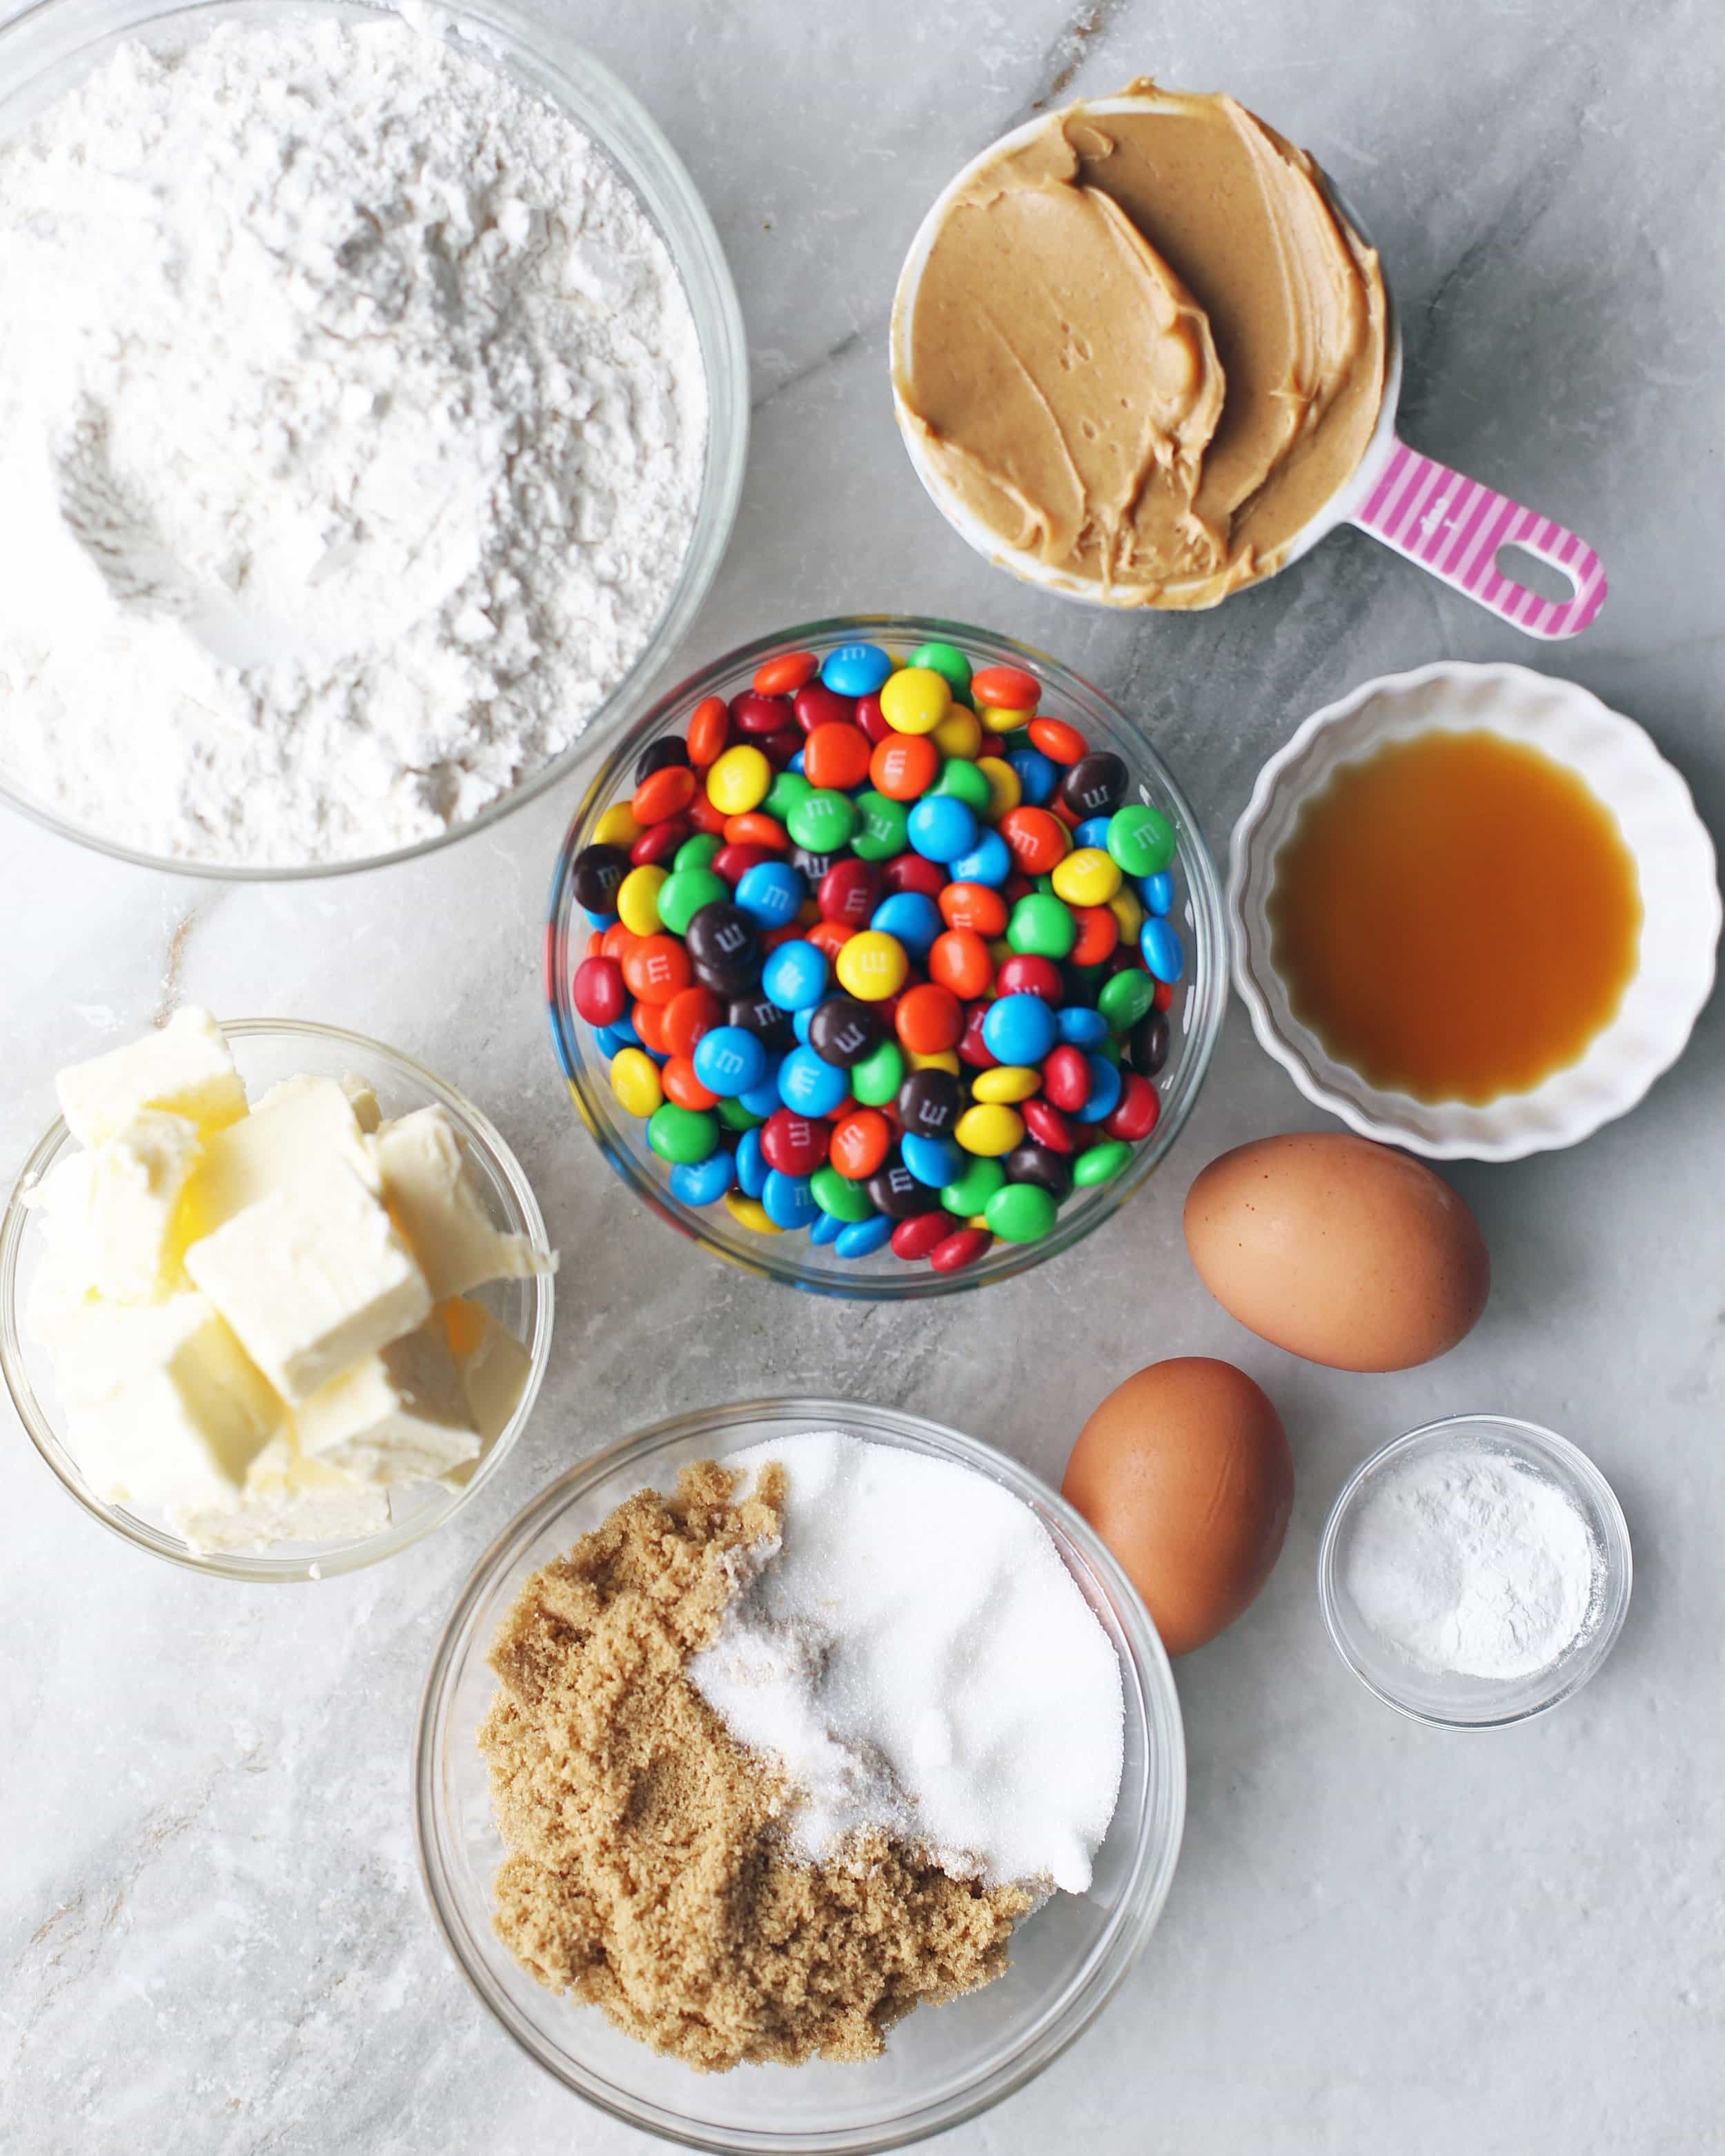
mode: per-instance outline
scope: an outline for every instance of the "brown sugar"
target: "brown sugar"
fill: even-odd
[[[643,1490],[525,1585],[500,1630],[490,1656],[502,1687],[480,1732],[506,1856],[495,1880],[498,1933],[538,1982],[602,2008],[629,2035],[702,2070],[723,2070],[743,2062],[866,2059],[880,2053],[891,2025],[920,2004],[942,2002],[991,1981],[1004,1969],[1011,1928],[1033,1903],[1024,1891],[952,1878],[918,1852],[875,1833],[814,1866],[793,1855],[781,1823],[795,1799],[770,1761],[742,1749],[684,1674],[688,1659],[710,1642],[756,1544],[778,1533],[784,1493],[783,1470],[768,1466],[747,1502],[732,1504],[730,1472],[706,1461],[685,1470],[674,1497]]]

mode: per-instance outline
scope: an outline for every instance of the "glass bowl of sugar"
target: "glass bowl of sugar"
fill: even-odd
[[[1356,1676],[1378,1699],[1413,1719],[1444,1728],[1496,1728],[1523,1721],[1573,1697],[1601,1667],[1621,1630],[1630,1599],[1633,1563],[1627,1524],[1614,1491],[1585,1454],[1563,1437],[1529,1422],[1489,1414],[1462,1414],[1430,1424],[1381,1445],[1354,1471],[1331,1509],[1317,1559],[1320,1602],[1333,1645]]]
[[[556,1481],[505,1529],[464,1589],[434,1658],[420,1710],[414,1766],[415,1816],[421,1863],[434,1913],[460,1969],[490,2011],[531,2057],[572,2091],[627,2124],[686,2146],[719,2152],[798,2152],[798,2156],[861,2156],[936,2134],[986,2110],[1043,2071],[1081,2034],[1125,1980],[1158,1922],[1173,1877],[1183,1822],[1185,1770],[1180,1710],[1168,1660],[1140,1600],[1106,1548],[1080,1516],[1021,1466],[989,1445],[909,1414],[815,1399],[780,1399],[690,1413],[621,1440]],[[493,1884],[505,1855],[477,1734],[498,1690],[488,1652],[525,1582],[645,1486],[669,1492],[683,1467],[813,1432],[834,1432],[970,1471],[1029,1508],[1117,1658],[1124,1712],[1120,1793],[1086,1892],[1055,1892],[1012,1931],[1009,1967],[997,1979],[933,2010],[920,2008],[891,2027],[883,2055],[859,2063],[743,2064],[728,2071],[699,2071],[628,2036],[600,2010],[541,1987],[497,1934]]]

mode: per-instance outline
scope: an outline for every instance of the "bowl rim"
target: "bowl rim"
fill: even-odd
[[[1118,1562],[1089,1522],[1040,1476],[997,1447],[906,1409],[788,1394],[738,1401],[661,1418],[578,1462],[529,1501],[476,1560],[446,1619],[428,1668],[415,1719],[410,1768],[414,1836],[421,1881],[436,1925],[460,1974],[507,2035],[542,2070],[602,2112],[667,2141],[723,2156],[866,2156],[921,2140],[978,2116],[1040,2075],[1078,2038],[1118,1990],[1142,1954],[1165,1907],[1183,1839],[1187,1781],[1183,1723],[1171,1666],[1152,1619]],[[438,1748],[458,1657],[473,1650],[470,1636],[482,1602],[556,1517],[622,1469],[649,1462],[675,1443],[775,1419],[830,1426],[947,1459],[983,1474],[1057,1522],[1106,1594],[1128,1650],[1121,1658],[1123,1691],[1136,1691],[1147,1738],[1165,1768],[1168,1830],[1159,1850],[1149,1840],[1147,1794],[1129,1871],[1111,1922],[1059,2009],[1047,2009],[1014,2056],[963,2092],[951,2093],[885,2129],[711,2129],[624,2092],[537,2042],[521,2026],[479,1957],[465,1950],[470,1934],[442,1856]]]
[[[616,741],[574,810],[553,865],[543,947],[544,985],[552,1050],[576,1110],[602,1156],[650,1212],[698,1246],[743,1271],[813,1293],[851,1301],[895,1301],[971,1292],[1001,1284],[1063,1254],[1109,1222],[1157,1173],[1185,1127],[1212,1065],[1229,1002],[1229,933],[1219,874],[1190,800],[1143,730],[1107,691],[1038,646],[999,631],[936,616],[877,612],[835,616],[797,624],[732,647],[664,691]],[[1189,1052],[1192,1077],[1183,1098],[1165,1108],[1150,1138],[1136,1142],[1133,1162],[1104,1186],[1106,1198],[1082,1223],[1015,1248],[1016,1257],[990,1272],[970,1267],[947,1275],[906,1265],[899,1275],[811,1277],[799,1263],[777,1250],[783,1236],[755,1236],[759,1250],[730,1248],[663,1189],[638,1173],[634,1162],[613,1142],[574,1074],[578,1067],[561,932],[575,907],[567,887],[573,860],[590,825],[619,790],[621,776],[644,743],[711,683],[776,654],[822,640],[840,642],[866,637],[896,643],[942,639],[997,649],[1034,665],[1056,692],[1094,699],[1132,741],[1143,767],[1175,807],[1181,844],[1178,861],[1194,916],[1186,973],[1194,1014]]]
[[[1142,110],[1162,92],[1151,93],[1131,90],[1094,97],[1081,95],[1016,125],[977,151],[939,192],[915,231],[896,279],[889,321],[888,357],[895,420],[906,452],[927,496],[953,530],[978,555],[1035,589],[1111,613],[1139,615],[1212,610],[1229,598],[1274,581],[1359,511],[1394,452],[1404,368],[1404,348],[1399,310],[1390,279],[1367,226],[1337,182],[1309,150],[1302,151],[1330,207],[1377,262],[1384,294],[1384,370],[1378,413],[1356,465],[1288,542],[1275,567],[1196,608],[1166,607],[1143,599],[1116,598],[1093,582],[1051,570],[1027,549],[1013,547],[948,495],[927,452],[905,393],[906,340],[921,279],[946,208],[978,167],[1004,151],[1032,138],[1063,114],[1078,108],[1106,113]]]
[[[1664,757],[1646,730],[1576,681],[1512,662],[1443,660],[1368,680],[1309,715],[1260,768],[1248,802],[1230,833],[1225,891],[1235,983],[1260,1045],[1286,1070],[1304,1097],[1363,1137],[1435,1158],[1506,1162],[1575,1144],[1635,1107],[1679,1058],[1712,989],[1722,917],[1715,848],[1682,773]],[[1260,865],[1254,850],[1272,805],[1286,788],[1296,801],[1308,790],[1298,767],[1317,738],[1379,700],[1391,706],[1430,685],[1445,681],[1473,692],[1497,685],[1509,695],[1569,702],[1594,728],[1611,733],[1666,783],[1710,864],[1709,889],[1698,926],[1709,947],[1692,1005],[1667,1045],[1625,1068],[1626,1081],[1576,1106],[1558,1122],[1538,1121],[1532,1106],[1580,1067],[1566,1065],[1527,1092],[1501,1095],[1487,1104],[1430,1103],[1375,1087],[1331,1058],[1332,1065],[1351,1082],[1348,1088],[1319,1074],[1308,1051],[1282,1026],[1258,969],[1273,973],[1259,924],[1273,880],[1274,859]],[[1443,1137],[1422,1127],[1414,1117],[1465,1107],[1482,1126]],[[1438,732],[1461,724],[1490,727],[1486,719],[1434,717],[1416,731]],[[1574,770],[1580,767],[1553,747],[1544,752]]]
[[[1626,1620],[1633,1586],[1633,1552],[1627,1522],[1614,1487],[1588,1455],[1560,1433],[1523,1418],[1480,1409],[1449,1414],[1382,1442],[1355,1466],[1333,1502],[1322,1532],[1317,1563],[1318,1599],[1330,1642],[1354,1676],[1375,1698],[1409,1720],[1435,1728],[1469,1731],[1509,1728],[1550,1711],[1580,1691],[1608,1659]],[[1347,1644],[1338,1612],[1337,1563],[1341,1537],[1367,1481],[1394,1460],[1443,1440],[1459,1437],[1536,1464],[1558,1482],[1579,1486],[1605,1527],[1600,1553],[1604,1571],[1604,1609],[1599,1622],[1578,1649],[1565,1651],[1551,1667],[1550,1675],[1562,1679],[1530,1702],[1499,1712],[1448,1714],[1414,1703],[1372,1674]],[[1537,1673],[1511,1683],[1527,1685],[1537,1681]]]
[[[263,865],[153,855],[75,824],[22,790],[0,768],[0,803],[60,839],[121,863],[177,876],[239,883],[298,883],[376,871],[421,858],[493,827],[557,787],[627,722],[629,715],[664,678],[717,577],[735,525],[747,469],[751,408],[747,339],[736,285],[711,213],[680,156],[636,95],[567,30],[556,12],[538,15],[516,0],[436,0],[437,30],[495,68],[499,39],[526,53],[557,79],[557,102],[592,138],[638,201],[665,247],[686,295],[701,352],[706,396],[706,436],[699,496],[685,557],[659,620],[635,660],[566,748],[475,815],[411,844],[352,859]],[[0,26],[0,107],[50,69],[172,21],[305,13],[408,19],[395,0],[38,0]],[[63,22],[64,43],[11,80],[17,47]],[[552,93],[536,84],[531,94],[548,100]]]
[[[21,1257],[33,1215],[24,1197],[71,1138],[64,1118],[59,1116],[28,1152],[13,1182],[0,1219],[0,1373],[14,1412],[42,1460],[85,1514],[124,1543],[191,1572],[254,1584],[296,1584],[350,1574],[390,1558],[444,1526],[490,1481],[518,1439],[533,1410],[547,1368],[554,1327],[554,1275],[542,1271],[520,1283],[530,1298],[527,1331],[521,1343],[530,1355],[530,1373],[510,1420],[447,1505],[392,1524],[378,1533],[316,1557],[273,1557],[266,1551],[197,1551],[179,1537],[100,1499],[91,1491],[35,1390],[27,1364],[19,1298]],[[350,1029],[297,1019],[247,1019],[218,1022],[229,1040],[315,1040],[393,1069],[451,1111],[461,1137],[476,1143],[509,1190],[536,1251],[552,1255],[542,1210],[520,1161],[489,1117],[454,1086],[403,1052]]]

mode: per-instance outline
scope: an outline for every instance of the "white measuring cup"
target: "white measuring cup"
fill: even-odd
[[[1351,522],[1528,636],[1553,641],[1578,634],[1596,618],[1607,596],[1606,576],[1597,552],[1578,535],[1511,498],[1420,453],[1402,440],[1394,428],[1404,370],[1399,314],[1386,280],[1387,343],[1384,392],[1377,424],[1357,466],[1327,504],[1297,533],[1273,574],[1280,574],[1341,525]],[[1006,135],[973,159],[937,198],[914,237],[895,295],[891,336],[896,416],[911,462],[927,492],[961,536],[985,557],[1037,585],[1093,604],[1120,606],[1098,583],[1053,569],[1028,550],[1012,547],[950,493],[899,388],[908,377],[911,323],[922,278],[947,208],[983,163],[1032,138],[1050,124],[1044,115]],[[1573,588],[1563,599],[1548,599],[1502,570],[1497,557],[1507,546],[1523,550],[1560,572]],[[1147,109],[1147,100],[1124,96],[1087,101],[1086,109],[1100,116]],[[1320,176],[1338,213],[1368,246],[1370,236],[1325,174]]]

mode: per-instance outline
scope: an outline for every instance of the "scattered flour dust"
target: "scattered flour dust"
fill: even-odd
[[[1365,1491],[1346,1558],[1346,1585],[1366,1623],[1421,1669],[1507,1681],[1531,1675],[1553,1664],[1584,1629],[1604,1563],[1586,1519],[1566,1491],[1512,1458],[1457,1448],[1394,1466]]]
[[[0,767],[43,805],[109,838],[164,855],[266,865],[356,858],[418,841],[475,814],[565,747],[640,653],[672,593],[691,536],[706,452],[706,388],[688,298],[664,245],[631,189],[578,126],[437,32],[434,17],[352,25],[308,16],[268,28],[229,24],[171,51],[126,44],[0,158]]]

